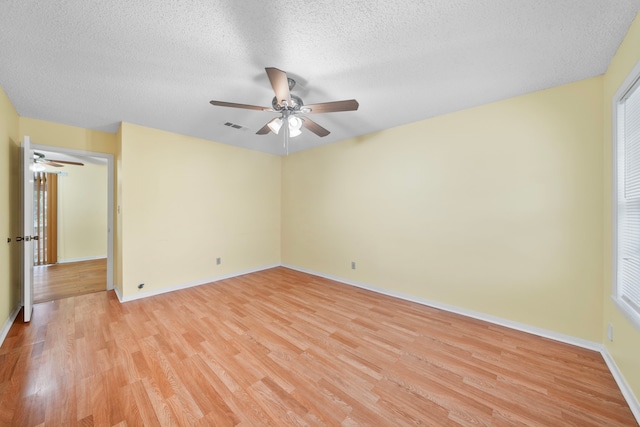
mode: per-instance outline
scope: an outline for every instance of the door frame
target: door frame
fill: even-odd
[[[82,156],[102,158],[107,160],[107,224],[107,277],[106,290],[114,290],[114,190],[115,179],[114,162],[114,156],[110,154],[80,150],[31,143],[31,149],[78,156]]]

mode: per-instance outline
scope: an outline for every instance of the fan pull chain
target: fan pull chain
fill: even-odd
[[[284,137],[284,141],[285,155],[287,155],[288,157],[289,151],[288,152],[289,144],[289,137],[290,133],[288,117],[287,118],[284,124],[285,130]]]

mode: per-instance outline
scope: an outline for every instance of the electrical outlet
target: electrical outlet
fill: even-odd
[[[351,264],[351,269],[355,270],[356,268],[356,262],[352,261]]]
[[[216,265],[220,265],[221,263],[221,258],[219,257],[217,258],[216,259]]]
[[[610,322],[608,325],[607,332],[607,334],[608,340],[612,342],[613,340],[613,326]]]

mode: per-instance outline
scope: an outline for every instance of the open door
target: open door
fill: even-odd
[[[29,322],[31,318],[33,306],[33,249],[32,245],[33,225],[33,153],[31,149],[30,138],[25,136],[21,146],[22,168],[21,182],[22,189],[21,193],[22,201],[22,236],[16,240],[22,240],[23,248],[22,291],[22,295],[24,318],[24,322]]]

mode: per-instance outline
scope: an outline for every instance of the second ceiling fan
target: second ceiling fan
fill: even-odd
[[[300,135],[302,126],[321,137],[326,136],[331,132],[302,114],[312,114],[347,111],[354,111],[358,109],[359,105],[355,99],[322,103],[305,105],[300,97],[290,93],[295,85],[295,80],[289,78],[285,72],[276,68],[270,67],[265,69],[272,87],[275,93],[272,103],[272,107],[267,107],[211,100],[210,103],[215,106],[230,107],[280,113],[280,117],[275,117],[255,133],[261,135],[271,132],[278,134],[281,128],[285,128],[285,142],[288,137],[294,137]]]
[[[36,164],[53,166],[54,167],[62,167],[66,165],[84,166],[84,164],[80,162],[64,160],[46,158],[45,154],[38,152],[34,152],[34,163]]]

